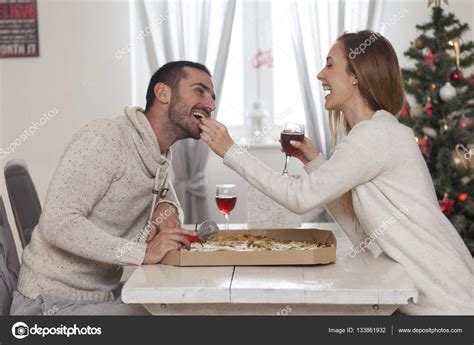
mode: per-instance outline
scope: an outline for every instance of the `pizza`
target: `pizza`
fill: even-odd
[[[229,251],[275,251],[298,250],[309,250],[335,246],[332,244],[325,244],[316,242],[304,241],[284,240],[272,238],[265,236],[258,236],[246,234],[236,234],[238,235],[226,236],[218,236],[212,239],[205,241],[192,243],[189,251],[196,252]]]

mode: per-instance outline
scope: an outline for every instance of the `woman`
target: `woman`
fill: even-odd
[[[203,139],[216,154],[224,158],[224,163],[265,194],[295,213],[302,214],[323,204],[357,249],[351,256],[367,246],[375,256],[381,251],[402,265],[414,283],[419,293],[418,304],[410,303],[401,307],[400,312],[407,314],[474,314],[472,257],[455,229],[440,210],[432,181],[411,129],[399,123],[394,115],[399,112],[404,102],[404,89],[396,54],[390,43],[379,34],[369,31],[341,35],[330,50],[326,65],[317,77],[329,93],[325,99],[325,107],[329,112],[331,129],[335,148],[331,158],[327,161],[306,137],[303,142],[291,142],[298,150],[295,156],[303,162],[308,175],[298,179],[283,176],[271,170],[249,154],[235,145],[224,126],[214,119],[204,119],[201,125]],[[366,44],[365,52],[361,53],[360,44]]]

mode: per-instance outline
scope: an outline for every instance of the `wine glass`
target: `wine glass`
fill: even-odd
[[[281,144],[284,151],[286,155],[286,159],[284,169],[281,175],[288,176],[288,168],[289,160],[296,150],[290,143],[291,140],[298,141],[302,142],[304,140],[304,136],[305,132],[304,125],[300,124],[292,123],[286,123],[281,133]]]
[[[216,202],[219,209],[222,214],[224,214],[225,220],[225,227],[227,231],[229,227],[229,214],[234,208],[236,204],[237,198],[235,191],[236,187],[234,184],[220,184],[216,186]]]

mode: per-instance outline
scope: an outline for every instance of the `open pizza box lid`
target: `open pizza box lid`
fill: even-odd
[[[251,229],[249,230],[220,230],[217,235],[220,236],[231,236],[237,234],[248,234],[256,236],[266,236],[272,238],[284,240],[306,241],[317,242],[324,244],[334,246],[307,250],[256,251],[224,251],[198,252],[183,250],[169,252],[161,262],[162,264],[178,266],[223,266],[246,265],[305,265],[326,264],[336,262],[336,239],[333,233],[329,230],[315,229]]]

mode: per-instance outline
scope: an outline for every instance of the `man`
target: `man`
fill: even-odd
[[[202,117],[209,118],[215,107],[215,95],[210,73],[204,65],[186,61],[176,61],[163,66],[151,77],[146,97],[146,111],[139,108],[126,108],[125,115],[115,119],[96,120],[80,129],[67,148],[59,163],[48,190],[43,212],[29,244],[24,251],[17,292],[15,292],[11,313],[16,315],[67,314],[100,314],[114,315],[147,314],[141,306],[121,304],[119,282],[125,265],[157,264],[170,250],[178,250],[191,245],[184,235],[193,236],[195,232],[181,229],[182,212],[169,178],[171,156],[170,147],[175,141],[187,138],[200,139],[199,123]]]

